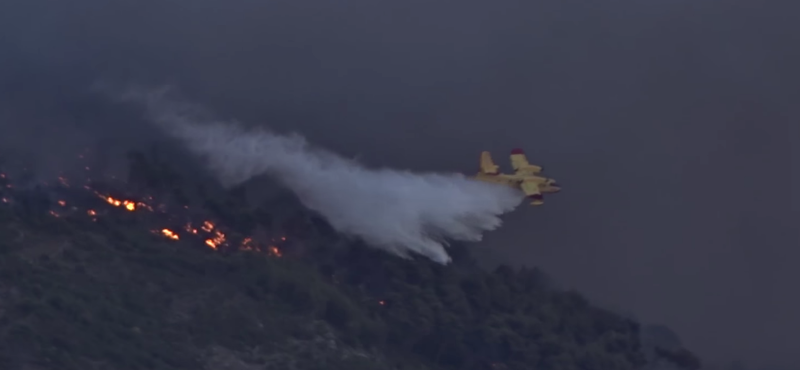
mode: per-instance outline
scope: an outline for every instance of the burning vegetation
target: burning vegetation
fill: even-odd
[[[148,220],[158,220],[149,231],[168,240],[184,240],[197,241],[210,249],[230,251],[235,250],[259,252],[278,257],[282,256],[280,245],[286,242],[286,237],[281,236],[257,241],[252,236],[236,237],[229,236],[230,229],[202,216],[203,211],[192,212],[189,205],[170,207],[164,202],[159,202],[150,195],[138,197],[112,194],[111,190],[103,191],[99,189],[110,187],[102,181],[96,181],[90,176],[79,186],[65,175],[60,175],[53,183],[47,182],[34,185],[41,192],[48,195],[48,199],[43,200],[38,206],[51,216],[57,218],[71,218],[82,217],[97,222],[100,218],[115,214],[145,212],[153,214],[157,217],[148,217]],[[0,206],[13,207],[17,205],[18,192],[25,187],[15,185],[12,176],[4,172],[0,172]],[[91,168],[86,166],[87,175],[91,172]],[[86,157],[80,154],[79,158]]]
[[[203,185],[177,179],[160,164],[133,161],[125,183],[94,174],[88,166],[83,174],[59,177],[47,183],[27,181],[24,173],[0,173],[0,267],[0,345],[0,369],[82,370],[87,369],[225,369],[310,369],[351,370],[419,369],[423,370],[642,369],[655,354],[681,365],[684,370],[698,370],[690,352],[645,353],[641,340],[639,323],[593,306],[577,293],[554,290],[537,270],[502,267],[491,273],[478,268],[462,246],[452,245],[453,264],[446,266],[424,259],[402,259],[332,233],[302,208],[276,202],[254,209],[245,207],[236,190],[219,195],[192,189]],[[280,222],[266,221],[279,212]],[[225,251],[252,251],[229,255]]]

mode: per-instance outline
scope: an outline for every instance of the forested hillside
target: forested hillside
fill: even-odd
[[[325,223],[285,195],[256,200],[243,188],[222,191],[138,154],[132,154],[126,181],[66,175],[48,182],[25,180],[22,171],[7,171],[0,181],[0,369],[171,369],[245,370],[266,369],[441,369],[476,370],[480,369],[603,370],[642,369],[660,363],[683,369],[699,369],[697,358],[683,348],[644,348],[639,323],[594,306],[576,292],[554,290],[538,270],[501,267],[491,272],[480,269],[463,246],[452,246],[453,264],[445,266],[422,259],[402,259],[337,235]]]

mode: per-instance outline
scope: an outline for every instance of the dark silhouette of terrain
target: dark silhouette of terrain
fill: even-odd
[[[325,223],[282,193],[254,202],[247,186],[225,191],[174,170],[150,156],[135,153],[130,156],[129,176],[126,181],[85,179],[87,174],[26,183],[24,172],[4,173],[0,184],[0,369],[175,369],[244,370],[267,369],[456,369],[555,370],[700,369],[698,358],[674,342],[643,340],[640,323],[593,305],[576,292],[555,290],[539,270],[502,267],[490,272],[479,268],[463,245],[451,246],[454,262],[446,267],[424,259],[402,259],[337,235]]]

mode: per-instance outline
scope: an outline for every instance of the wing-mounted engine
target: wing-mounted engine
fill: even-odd
[[[523,181],[520,185],[521,190],[523,191],[527,198],[527,199],[531,201],[531,205],[537,206],[543,204],[543,196],[538,183],[534,181]]]
[[[532,206],[538,206],[543,204],[543,194],[548,193],[555,193],[561,190],[560,185],[555,180],[537,175],[542,172],[542,167],[535,165],[529,163],[524,153],[521,149],[514,149],[511,153],[510,160],[515,172],[514,174],[501,173],[498,166],[492,161],[491,154],[487,151],[481,152],[480,163],[480,170],[474,178],[481,181],[498,184],[522,190]]]
[[[525,154],[522,149],[517,148],[512,150],[510,157],[512,167],[517,175],[534,175],[542,172],[542,167],[535,165],[529,163]]]

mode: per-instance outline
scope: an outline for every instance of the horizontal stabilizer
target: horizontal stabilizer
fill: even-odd
[[[491,155],[488,151],[484,151],[481,153],[480,164],[480,171],[485,174],[494,175],[499,174],[499,167],[492,161]]]

